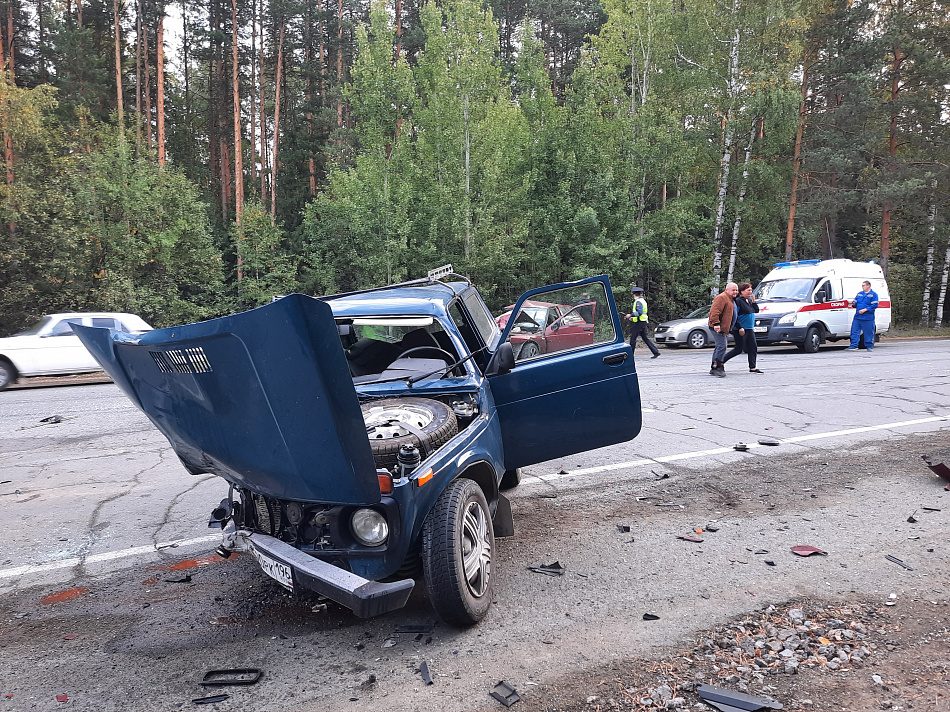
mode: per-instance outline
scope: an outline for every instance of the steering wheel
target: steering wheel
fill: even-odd
[[[414,347],[402,352],[398,355],[397,359],[405,357],[411,353],[425,350],[430,351],[435,351],[447,357],[447,363],[449,364],[453,363],[457,360],[456,357],[444,349],[434,346],[417,346],[419,347]]]

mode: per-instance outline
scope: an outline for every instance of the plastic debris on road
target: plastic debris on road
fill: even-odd
[[[819,555],[828,556],[827,552],[824,551],[809,545],[799,545],[791,547],[791,551],[796,554],[803,557],[814,555]]]
[[[490,693],[490,696],[498,701],[505,707],[509,707],[517,702],[521,699],[515,688],[504,681],[499,681]]]
[[[548,564],[536,565],[527,567],[530,571],[550,576],[562,576],[566,569],[557,561]]]
[[[736,712],[741,711],[754,712],[758,710],[768,709],[779,710],[783,709],[783,704],[766,697],[751,695],[723,688],[705,684],[699,684],[696,689],[696,693],[706,702],[725,712]]]

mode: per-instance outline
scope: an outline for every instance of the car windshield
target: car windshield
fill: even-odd
[[[51,317],[46,316],[42,318],[39,322],[28,328],[14,334],[14,336],[36,335],[46,326],[50,323]]]
[[[547,309],[543,307],[523,307],[513,328],[517,328],[533,330],[539,329],[541,324],[544,323]]]
[[[755,292],[756,299],[761,302],[770,301],[803,301],[807,299],[815,282],[814,278],[791,278],[787,279],[769,281],[760,283]]]
[[[708,305],[695,310],[683,318],[689,319],[704,318],[709,316],[711,305]]]

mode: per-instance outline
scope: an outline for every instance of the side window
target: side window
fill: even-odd
[[[814,301],[817,303],[824,303],[831,300],[831,289],[830,284],[826,279],[815,292]]]
[[[117,328],[117,323],[114,318],[110,318],[92,317],[92,326],[95,327],[108,328],[112,329]]]
[[[481,348],[474,329],[472,325],[456,301],[451,304],[448,311],[454,323],[470,351],[474,351]]]
[[[517,361],[523,361],[554,353],[575,350],[615,341],[617,332],[610,313],[609,303],[603,283],[592,283],[578,287],[561,288],[534,294],[522,307],[515,319],[508,338]]]
[[[70,319],[65,319],[58,322],[51,330],[49,336],[65,336],[73,334],[70,324],[74,323],[82,325],[82,318],[72,318]]]
[[[838,278],[831,281],[831,300],[839,300],[843,299],[841,287],[841,282]]]
[[[463,295],[462,299],[466,309],[471,316],[475,327],[486,345],[492,348],[499,335],[497,326],[489,311],[477,294],[470,290]]]

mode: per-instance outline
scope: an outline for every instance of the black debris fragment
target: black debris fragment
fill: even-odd
[[[537,496],[540,498],[548,498],[552,499],[557,498],[557,494],[555,493],[542,493]]]
[[[423,634],[428,635],[433,632],[433,625],[400,625],[395,628],[395,633]]]
[[[231,669],[220,669],[207,671],[200,683],[203,686],[247,685],[255,684],[260,680],[263,672],[257,668],[233,668]]]
[[[776,439],[772,438],[761,438],[757,441],[760,445],[769,446],[780,446],[780,441]]]
[[[180,578],[174,579],[165,579],[165,582],[170,583],[188,583],[192,581],[192,577],[190,573]]]
[[[668,472],[661,473],[657,473],[655,470],[651,470],[652,474],[654,474],[656,480],[660,480],[667,479],[671,476]]]
[[[734,450],[741,451],[748,451],[749,449],[749,445],[744,443],[738,443],[733,446]]]
[[[641,618],[645,621],[653,621],[658,620],[661,618],[657,615],[649,613],[645,613]]]
[[[619,532],[622,533],[628,533],[632,530],[631,529],[629,525],[619,524],[617,526]]]
[[[211,704],[226,701],[230,696],[226,694],[219,694],[219,695],[197,698],[191,700],[193,704]]]
[[[529,570],[538,573],[544,574],[550,576],[562,576],[566,569],[557,561],[548,564],[545,564],[527,567]]]
[[[696,689],[697,694],[705,701],[713,705],[724,712],[738,712],[744,710],[750,712],[766,709],[782,710],[782,704],[766,697],[745,694],[727,689],[706,684],[699,684]]]
[[[53,424],[59,423],[64,421],[64,417],[60,415],[53,415],[42,419],[38,422],[42,423]]]
[[[928,507],[925,506],[921,508],[925,511],[932,512],[938,512],[942,511],[940,508]]]
[[[891,555],[886,555],[885,559],[900,566],[905,569],[911,571],[914,569],[905,563],[901,560]]]
[[[776,564],[774,560],[766,559],[765,558],[764,563],[769,566],[776,566]]]
[[[705,532],[706,531],[714,533],[719,531],[720,529],[717,525],[708,524],[705,528]]]
[[[499,681],[495,686],[490,694],[490,696],[498,701],[505,707],[509,707],[517,702],[521,699],[515,688],[504,681]]]
[[[558,471],[559,476],[560,475],[564,475],[569,474],[567,470],[562,469]]]
[[[932,463],[928,456],[924,455],[922,457],[929,469],[943,479],[950,482],[950,467],[943,463]]]
[[[426,685],[432,685],[433,681],[426,661],[422,661],[419,671],[423,680]]]
[[[768,550],[763,549],[759,549],[754,551],[754,554],[758,555],[769,554]]]
[[[917,523],[918,521],[914,515],[918,512],[916,510],[905,520],[909,523]]]

